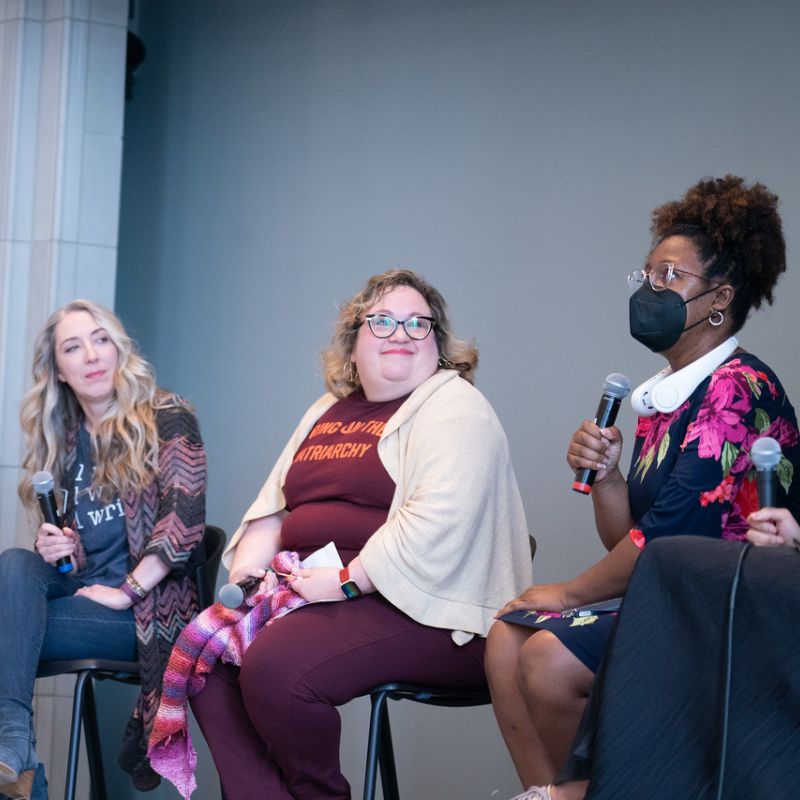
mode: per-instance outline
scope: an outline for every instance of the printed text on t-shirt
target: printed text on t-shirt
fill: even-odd
[[[294,463],[309,461],[362,458],[372,447],[372,443],[356,442],[339,442],[335,444],[325,445],[308,445],[298,450],[293,460]],[[314,427],[308,436],[308,441],[322,434],[331,435],[337,433],[339,437],[357,434],[370,434],[377,438],[381,437],[387,421],[379,420],[368,421],[352,421],[344,425],[339,421],[320,422]]]

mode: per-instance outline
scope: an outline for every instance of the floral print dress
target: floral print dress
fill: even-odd
[[[684,534],[742,540],[747,530],[746,517],[758,507],[755,472],[750,459],[750,449],[757,438],[768,435],[780,443],[783,454],[778,469],[778,503],[788,507],[800,518],[800,483],[795,479],[800,465],[799,436],[795,412],[775,374],[754,355],[735,354],[716,369],[675,412],[639,418],[628,484],[631,512],[638,524],[631,532],[631,538],[642,548],[647,541],[666,535]]]
[[[733,540],[744,539],[747,529],[746,517],[758,507],[755,471],[748,455],[755,439],[769,435],[780,443],[783,454],[778,469],[777,501],[800,519],[800,439],[795,412],[775,374],[752,354],[738,353],[731,356],[697,387],[687,401],[672,413],[658,413],[638,420],[631,466],[627,480],[631,513],[637,524],[628,534],[640,549],[651,539],[673,535],[695,535]],[[595,615],[571,619],[549,613],[529,612],[534,619],[524,623],[551,631],[593,673],[598,667],[617,614]]]

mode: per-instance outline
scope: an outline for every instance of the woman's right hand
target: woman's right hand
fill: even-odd
[[[267,570],[261,567],[243,565],[234,569],[229,573],[228,580],[229,583],[239,583],[246,580],[251,577],[257,577],[262,579],[256,590],[247,594],[252,595],[261,594],[275,589],[278,584],[278,579],[273,570]]]
[[[595,484],[600,483],[613,473],[618,466],[623,444],[622,436],[618,428],[612,427],[600,429],[593,421],[585,420],[573,435],[569,444],[566,456],[567,463],[573,471],[585,468],[596,470]]]
[[[558,612],[570,607],[570,600],[568,596],[568,585],[566,582],[534,585],[525,590],[520,596],[510,601],[495,614],[495,618],[499,618],[505,614],[520,610],[536,610]]]
[[[759,546],[800,546],[800,526],[788,509],[766,507],[752,513],[746,518],[750,528],[747,532],[747,539],[753,544]]]
[[[74,532],[68,527],[61,529],[48,523],[43,523],[38,530],[34,547],[46,563],[54,564],[62,557],[70,558],[74,555],[76,543]]]

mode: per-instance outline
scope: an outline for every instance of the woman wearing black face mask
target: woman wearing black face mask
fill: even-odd
[[[654,352],[665,354],[673,373],[718,346],[730,336],[734,329],[733,315],[724,315],[734,296],[734,291],[721,275],[716,279],[707,276],[694,243],[702,235],[694,225],[675,225],[652,251],[645,267],[629,274],[629,285],[636,290],[630,299],[629,310],[631,335]],[[714,259],[723,268],[728,258],[723,253]]]
[[[778,275],[785,270],[785,248],[776,197],[759,184],[748,187],[740,177],[701,180],[681,199],[653,211],[653,248],[643,268],[631,274],[630,326],[633,337],[666,358],[669,366],[633,392],[632,401],[640,416],[627,480],[619,469],[623,437],[615,426],[602,430],[586,420],[570,441],[566,457],[571,469],[597,469],[592,496],[598,532],[609,554],[577,578],[561,583],[532,586],[499,613],[522,609],[555,612],[623,595],[642,547],[654,538],[682,534],[737,540],[746,536],[748,514],[757,507],[755,476],[749,455],[752,442],[761,435],[773,436],[784,449],[779,471],[778,502],[800,515],[800,441],[795,413],[774,373],[755,356],[741,349],[735,337],[751,309],[771,300]],[[486,664],[497,719],[524,787],[534,785],[519,798],[554,800],[584,796],[585,783],[548,786],[566,760],[615,616],[594,614],[579,619],[533,614],[534,626],[496,622],[488,637]]]

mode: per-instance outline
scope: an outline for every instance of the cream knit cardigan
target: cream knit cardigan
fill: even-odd
[[[360,562],[377,590],[391,603],[421,624],[452,630],[455,643],[464,644],[475,634],[486,636],[496,611],[532,583],[529,535],[519,491],[509,456],[507,440],[495,412],[481,393],[452,370],[439,371],[417,388],[388,421],[378,444],[378,455],[396,487],[386,522],[375,531],[361,550]],[[295,452],[320,416],[338,399],[327,393],[308,409],[225,551],[222,562],[229,567],[237,544],[249,521],[281,511],[286,506],[282,488]]]

